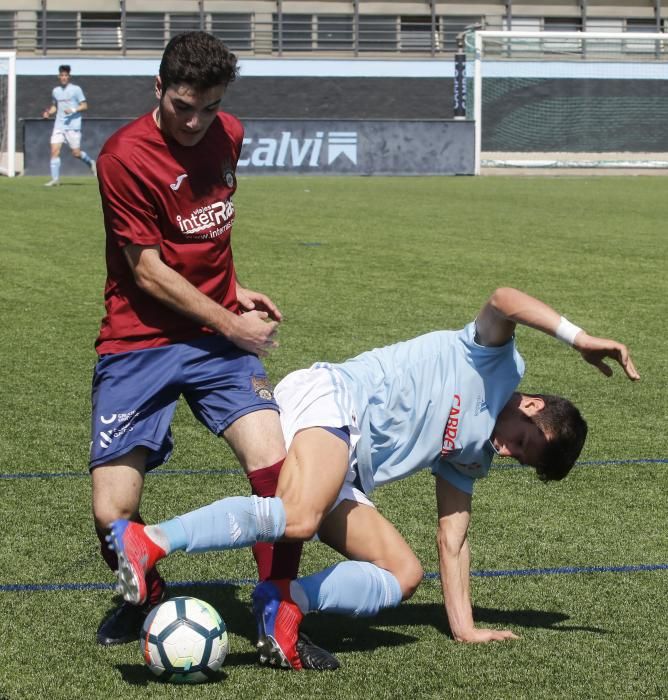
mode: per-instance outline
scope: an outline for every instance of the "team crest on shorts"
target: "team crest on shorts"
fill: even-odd
[[[234,171],[230,168],[228,164],[223,164],[222,169],[223,180],[224,180],[226,186],[231,189],[235,187],[235,176]]]
[[[266,377],[257,377],[253,376],[251,379],[253,389],[258,397],[265,400],[273,400],[273,389],[269,381]]]

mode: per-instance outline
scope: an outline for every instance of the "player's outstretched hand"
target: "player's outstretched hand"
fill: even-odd
[[[518,639],[520,638],[509,630],[498,630],[482,628],[475,628],[459,640],[464,643],[486,643],[496,641],[502,641]]]
[[[263,293],[254,291],[243,287],[237,283],[236,290],[238,300],[242,307],[247,311],[253,310],[264,311],[268,313],[271,319],[279,322],[283,319],[281,312],[271,299]]]
[[[628,378],[634,381],[640,380],[640,376],[636,369],[626,346],[613,340],[591,336],[585,332],[581,332],[576,335],[573,347],[581,354],[584,360],[597,368],[607,377],[612,376],[614,370],[603,360],[612,358],[622,367]]]
[[[236,317],[234,328],[226,334],[229,340],[242,349],[262,357],[267,356],[272,349],[279,346],[276,338],[279,322],[270,320],[268,312],[252,310]]]

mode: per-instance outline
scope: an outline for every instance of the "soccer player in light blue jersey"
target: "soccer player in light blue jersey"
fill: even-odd
[[[540,301],[516,289],[504,288],[495,291],[474,320],[461,330],[436,332],[366,353],[341,364],[321,364],[289,374],[275,389],[288,452],[274,498],[242,497],[228,498],[152,527],[122,520],[114,522],[110,540],[119,557],[119,589],[127,600],[141,602],[146,594],[144,574],[158,559],[177,549],[194,552],[245,547],[261,541],[320,539],[350,560],[294,581],[264,581],[253,592],[253,608],[258,621],[261,651],[273,663],[291,667],[300,622],[306,613],[319,610],[367,617],[409,598],[423,579],[422,566],[402,536],[375,508],[368,497],[375,487],[406,477],[421,469],[430,469],[435,476],[438,523],[437,538],[445,609],[453,638],[463,642],[484,642],[516,638],[510,630],[485,629],[474,626],[469,582],[470,568],[468,533],[474,482],[488,473],[494,455],[508,456],[533,467],[543,481],[564,479],[578,458],[588,429],[577,408],[565,398],[516,392],[525,368],[515,344],[515,325],[525,325],[566,342],[607,377],[613,374],[605,359],[617,361],[631,381],[640,379],[626,347],[617,341],[591,336]]]
[[[96,176],[96,163],[86,152],[81,150],[82,113],[88,109],[88,104],[81,87],[70,82],[71,69],[69,65],[60,65],[59,70],[59,85],[52,90],[52,105],[43,111],[42,117],[48,119],[55,114],[55,120],[51,140],[51,157],[50,164],[51,180],[44,185],[49,187],[56,186],[60,183],[60,169],[61,163],[60,154],[62,145],[65,141],[70,148],[73,156],[83,161]]]

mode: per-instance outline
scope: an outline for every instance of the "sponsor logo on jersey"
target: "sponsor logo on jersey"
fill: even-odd
[[[184,236],[193,239],[202,240],[216,238],[231,229],[235,214],[233,202],[229,200],[219,201],[198,208],[187,216],[177,215],[176,219],[177,224]]]
[[[267,400],[273,399],[273,390],[269,380],[265,377],[260,377],[252,376],[251,379],[252,383],[252,387],[257,396],[262,399]]]
[[[345,159],[357,166],[357,150],[358,136],[357,132],[315,132],[314,137],[294,138],[291,131],[282,131],[280,139],[267,137],[254,138],[244,138],[243,142],[245,158],[241,158],[238,162],[239,167],[251,166],[261,168],[287,168],[307,165],[311,168],[317,168],[326,165],[330,165],[339,159]]]
[[[184,173],[177,176],[176,181],[175,183],[170,184],[170,188],[174,191],[178,191],[180,187],[183,180],[189,176],[185,173]]]
[[[474,415],[477,416],[481,413],[489,410],[488,406],[487,406],[485,398],[481,396],[477,396],[474,412]]]
[[[449,416],[444,429],[441,456],[446,457],[452,455],[459,449],[456,445],[456,440],[460,426],[461,398],[458,394],[455,394]]]
[[[235,178],[234,171],[230,168],[228,164],[223,164],[222,169],[223,179],[227,187],[231,189],[235,187]]]

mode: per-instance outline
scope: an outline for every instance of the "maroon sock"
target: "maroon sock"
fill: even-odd
[[[165,583],[155,566],[146,573],[147,597],[149,604],[154,605],[161,601],[165,587]],[[118,569],[118,561],[116,553],[109,547],[105,537],[110,531],[106,529],[98,529],[96,526],[96,533],[100,543],[100,552],[104,560],[113,573]],[[132,519],[140,523],[145,524],[140,515]]]
[[[267,579],[292,579],[297,578],[303,542],[291,542],[263,543],[254,544],[253,553],[257,564],[259,581],[263,581]],[[275,495],[279,475],[284,459],[274,465],[251,472],[248,476],[253,494],[263,497],[270,497]]]

